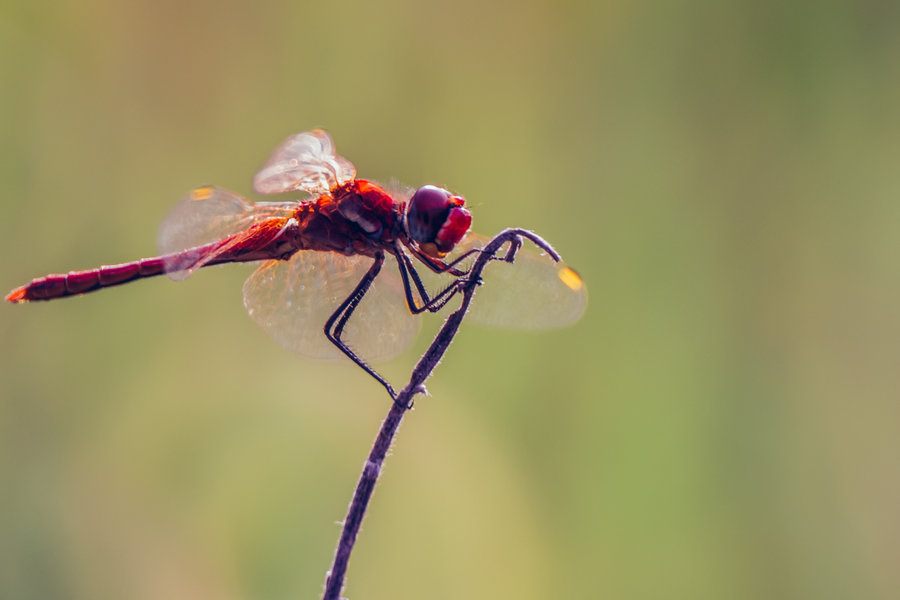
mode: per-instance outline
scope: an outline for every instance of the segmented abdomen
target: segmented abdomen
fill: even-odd
[[[161,256],[115,265],[106,265],[93,269],[81,271],[72,271],[66,274],[52,274],[34,279],[28,284],[12,291],[5,299],[10,302],[21,302],[39,300],[47,300],[85,293],[97,289],[122,284],[140,278],[159,275],[165,272],[164,260]]]

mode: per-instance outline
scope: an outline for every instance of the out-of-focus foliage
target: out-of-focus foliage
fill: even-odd
[[[352,560],[345,594],[352,598],[610,598],[623,599],[895,598],[900,596],[900,402],[900,34],[900,4],[888,2],[282,2],[6,2],[0,5],[0,282],[7,290],[43,274],[152,255],[157,224],[187,189],[208,182],[249,193],[251,176],[285,135],[318,126],[327,128],[364,178],[444,185],[468,198],[478,230],[489,235],[506,226],[532,227],[552,242],[591,286],[589,311],[576,327],[549,333],[498,332],[466,324],[399,436]],[[313,363],[286,354],[245,316],[240,297],[246,266],[206,270],[180,284],[161,278],[62,302],[0,307],[0,597],[17,599],[312,598],[319,594],[353,485],[388,400],[378,385],[347,363]],[[384,368],[398,382],[416,359],[412,351]]]

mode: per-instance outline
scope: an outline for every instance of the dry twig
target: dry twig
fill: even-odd
[[[412,407],[414,395],[426,392],[424,384],[440,361],[456,334],[468,309],[477,288],[481,283],[481,272],[491,260],[500,259],[512,264],[524,238],[528,239],[558,262],[561,258],[546,241],[532,232],[521,229],[506,229],[493,238],[481,251],[468,273],[457,281],[457,292],[463,296],[460,307],[449,316],[431,344],[413,369],[409,383],[398,394],[380,430],[366,461],[345,520],[332,567],[327,576],[323,600],[339,600],[350,556],[366,510],[388,450],[405,413]],[[505,244],[509,244],[503,256],[497,256],[501,249]]]

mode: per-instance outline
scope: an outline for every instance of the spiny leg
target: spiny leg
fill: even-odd
[[[395,245],[395,252],[409,310],[414,314],[419,314],[425,311],[435,312],[441,309],[459,290],[459,282],[458,278],[446,288],[433,297],[429,297],[428,293],[421,279],[410,258],[399,245]],[[417,305],[412,288],[414,284],[422,302],[422,306]]]
[[[477,248],[470,249],[448,263],[442,261],[426,255],[417,249],[409,248],[414,255],[431,270],[439,274],[448,273],[456,277],[455,281],[431,299],[410,257],[406,253],[404,247],[395,241],[394,246],[394,253],[397,258],[408,306],[412,314],[418,314],[425,311],[436,312],[445,306],[461,288],[469,271],[455,268],[456,265],[474,254],[481,253],[483,249]],[[505,260],[511,262],[518,247],[511,247],[508,251],[506,256],[500,257],[492,254],[490,260]],[[410,283],[410,279],[415,287],[423,304],[421,307],[416,304]],[[520,241],[517,246],[522,246]]]
[[[481,248],[473,248],[465,252],[453,260],[449,263],[445,263],[443,260],[431,257],[420,250],[416,248],[410,248],[410,251],[424,264],[434,272],[439,274],[448,273],[456,277],[464,276],[468,273],[468,269],[462,270],[455,268],[456,265],[474,254],[481,253]],[[395,247],[399,246],[395,242]]]
[[[378,252],[372,265],[351,293],[344,300],[329,318],[324,327],[324,332],[326,336],[333,344],[367,373],[384,386],[393,400],[396,401],[396,394],[392,386],[349,348],[341,339],[344,327],[357,306],[369,289],[375,278],[379,273],[384,261],[384,253]]]

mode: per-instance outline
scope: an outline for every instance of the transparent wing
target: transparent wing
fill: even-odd
[[[327,320],[342,301],[349,295],[372,264],[373,258],[361,256],[346,256],[329,252],[300,251],[287,261],[266,261],[246,281],[243,289],[245,306],[252,319],[285,348],[301,355],[316,358],[336,358],[344,356],[324,335],[323,328]],[[342,339],[365,361],[385,360],[397,355],[409,346],[419,329],[421,321],[408,311],[395,259],[388,257],[373,285],[347,322]]]
[[[512,264],[501,261],[493,261],[487,265],[482,274],[483,284],[476,291],[467,318],[474,322],[496,327],[537,330],[563,327],[578,321],[586,309],[587,301],[587,289],[585,283],[575,271],[563,263],[557,263],[548,255],[531,250],[527,246],[529,242],[525,241]],[[476,234],[469,234],[459,248],[460,253],[474,247],[483,247],[488,239]]]
[[[353,180],[356,174],[355,167],[346,159],[336,154],[331,137],[324,130],[313,130],[290,136],[276,148],[268,160],[256,174],[253,181],[254,189],[260,194],[272,194],[300,190],[318,195],[326,193],[335,187]]]
[[[166,267],[169,277],[178,280],[184,279],[212,258],[213,254],[191,253],[181,253],[185,249],[193,248],[228,237],[268,218],[289,216],[297,206],[297,202],[253,203],[233,191],[213,186],[204,186],[193,190],[180,202],[173,207],[163,221],[159,229],[157,243],[161,255],[176,255]]]

